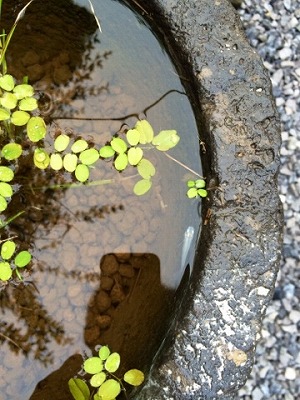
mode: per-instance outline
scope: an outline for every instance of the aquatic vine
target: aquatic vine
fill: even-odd
[[[133,192],[139,196],[146,194],[151,189],[156,171],[155,166],[145,155],[148,151],[156,151],[165,153],[176,146],[181,139],[176,130],[163,130],[155,134],[153,127],[146,119],[138,120],[134,127],[115,134],[112,139],[98,148],[79,136],[72,137],[65,132],[59,132],[55,139],[51,150],[45,148],[44,141],[47,135],[47,126],[40,113],[38,99],[33,86],[28,83],[28,77],[24,78],[22,82],[18,82],[12,75],[8,73],[5,58],[6,51],[18,22],[23,16],[26,9],[32,1],[30,1],[19,13],[9,33],[3,32],[0,36],[0,213],[4,212],[8,207],[18,185],[16,181],[15,174],[19,167],[20,161],[24,155],[24,146],[29,147],[33,157],[33,165],[40,170],[44,170],[48,168],[57,173],[61,172],[69,174],[70,179],[69,183],[62,185],[58,184],[50,187],[71,187],[79,184],[86,185],[110,183],[111,179],[94,182],[90,181],[90,171],[102,160],[111,161],[112,165],[117,172],[121,172],[128,168],[136,169],[138,179],[133,188]],[[5,228],[9,222],[0,219],[1,240],[0,261],[0,281],[8,282],[11,278],[22,280],[21,270],[31,264],[31,253],[26,249],[21,249],[17,239],[5,236]],[[197,179],[187,181],[187,198],[206,197],[205,179]],[[192,170],[169,155],[169,157],[191,172]],[[17,218],[23,211],[10,218],[10,220]],[[1,12],[2,0],[0,0],[0,16]]]

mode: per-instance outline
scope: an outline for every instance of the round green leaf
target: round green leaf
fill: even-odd
[[[158,150],[162,151],[166,151],[176,146],[177,143],[179,142],[180,138],[177,134],[176,130],[166,130],[162,131],[157,135],[153,138],[152,143]]]
[[[38,108],[38,104],[36,99],[32,97],[29,97],[25,98],[20,101],[18,106],[20,110],[27,111],[32,111],[37,109]]]
[[[90,374],[95,374],[100,373],[103,369],[103,364],[102,360],[98,357],[91,357],[84,361],[83,367],[84,371]]]
[[[87,149],[88,145],[88,144],[85,140],[81,139],[77,139],[73,144],[71,148],[72,152],[77,153],[79,153]]]
[[[187,192],[187,197],[190,198],[194,198],[198,196],[197,189],[194,187],[190,188]]]
[[[143,156],[143,151],[141,148],[137,147],[132,147],[128,150],[127,157],[128,155],[128,160],[129,164],[133,165],[134,166],[138,164],[141,160]]]
[[[102,400],[113,400],[119,395],[121,391],[121,387],[119,382],[114,379],[109,379],[103,383],[100,387],[97,393],[99,393],[98,394]]]
[[[127,145],[125,141],[123,139],[116,137],[118,138],[113,138],[111,141],[111,145],[112,149],[116,151],[116,152],[120,154],[125,153],[127,149]]]
[[[40,169],[44,169],[48,167],[50,163],[50,158],[48,154],[45,150],[41,148],[37,148],[36,150],[35,148],[33,159],[34,157],[34,164]]]
[[[88,166],[84,164],[80,164],[76,166],[75,172],[75,176],[78,181],[84,183],[82,182],[86,182],[88,180],[90,172]]]
[[[32,142],[37,142],[45,137],[46,133],[46,125],[44,121],[41,117],[31,117],[27,124],[27,134],[29,138]]]
[[[92,387],[99,387],[103,384],[106,379],[106,375],[103,371],[92,376],[90,380],[90,383]]]
[[[28,251],[24,250],[24,251],[19,252],[16,257],[14,261],[15,265],[19,268],[22,268],[26,266],[30,263],[32,257],[30,253]]]
[[[4,211],[5,209],[6,211],[7,206],[7,202],[5,198],[1,195],[0,196],[0,212]]]
[[[15,242],[11,241],[12,240],[7,240],[6,243],[5,241],[1,247],[1,256],[3,260],[9,260],[15,252],[16,246]]]
[[[86,165],[91,165],[95,163],[99,158],[99,152],[94,148],[89,148],[91,149],[84,150],[84,151],[80,153],[79,158],[82,163]]]
[[[0,181],[5,182],[10,182],[14,177],[14,172],[8,167],[4,166],[0,166]]]
[[[65,155],[63,159],[63,167],[64,167],[66,171],[70,172],[74,172],[76,168],[78,159],[78,157],[74,154],[69,153]]]
[[[11,277],[12,275],[12,271],[9,263],[7,262],[0,262],[0,280],[4,281],[8,281]]]
[[[115,151],[111,146],[107,145],[101,148],[99,152],[100,156],[100,157],[105,158],[109,158],[113,156],[114,156],[115,152]]]
[[[140,120],[142,121],[138,121],[135,126],[136,130],[140,133],[140,137],[139,142],[142,144],[150,143],[152,141],[154,134],[153,129],[149,122],[146,120]]]
[[[69,389],[72,395],[75,400],[89,400],[90,398],[90,390],[88,386],[82,379],[78,378],[71,378],[68,382]]]
[[[198,189],[197,192],[199,196],[205,198],[203,197],[207,197],[208,193],[205,189]]]
[[[32,86],[28,84],[19,84],[21,85],[16,85],[13,90],[19,100],[28,97],[32,97],[34,93],[34,90]]]
[[[117,170],[120,171],[124,170],[127,167],[128,163],[128,158],[126,154],[124,153],[122,153],[117,156],[114,162],[114,165]]]
[[[0,182],[0,195],[1,195],[6,198],[12,197],[13,193],[13,189],[11,185],[7,183],[3,182]]]
[[[10,118],[10,112],[7,110],[3,108],[0,108],[0,121],[4,121]]]
[[[140,132],[136,129],[129,129],[126,134],[126,138],[128,142],[131,146],[135,146],[139,143],[140,139]]]
[[[54,143],[54,147],[56,151],[61,152],[65,150],[68,146],[70,141],[70,137],[68,135],[64,134],[60,134],[55,140]]]
[[[53,170],[57,171],[63,168],[63,162],[62,158],[60,154],[54,153],[56,154],[51,154],[50,159],[50,166]]]
[[[149,191],[152,185],[152,182],[148,179],[143,179],[139,181],[134,185],[133,192],[137,195],[143,195]]]
[[[144,376],[143,372],[137,369],[131,369],[124,374],[124,381],[133,386],[138,386],[142,384],[144,380]]]
[[[106,361],[105,362],[105,368],[108,372],[113,373],[119,368],[120,362],[120,356],[118,353],[114,352],[115,353],[110,354]]]
[[[148,160],[143,158],[139,163],[137,166],[138,173],[139,173],[141,177],[148,180],[150,177],[154,176],[156,171],[154,165]]]
[[[27,123],[30,119],[30,114],[29,114],[25,111],[14,111],[11,116],[11,122],[16,126],[23,126],[27,124]]]
[[[20,157],[22,153],[22,147],[20,144],[14,143],[7,143],[2,149],[1,153],[4,158],[9,161],[14,160]]]
[[[12,109],[13,109],[16,107],[18,99],[17,98],[15,94],[6,92],[0,99],[0,104],[4,107],[11,110]]]
[[[102,346],[99,351],[99,356],[103,361],[106,360],[109,356],[111,352],[110,351],[109,347],[107,346]]]
[[[5,90],[8,91],[12,91],[14,87],[15,83],[14,78],[13,79],[12,75],[6,74],[1,77],[0,78],[0,87]]]
[[[191,188],[196,186],[196,182],[194,180],[191,180],[187,181],[187,185],[190,189]]]
[[[206,183],[203,179],[199,179],[195,181],[195,185],[197,189],[201,189],[205,187]]]

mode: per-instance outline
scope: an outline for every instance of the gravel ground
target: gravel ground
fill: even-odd
[[[285,216],[284,241],[281,266],[273,299],[267,310],[261,331],[262,338],[257,347],[257,357],[252,373],[246,384],[238,393],[238,398],[246,400],[284,399],[289,400],[300,398],[300,302],[300,268],[299,256],[300,241],[300,106],[300,0],[244,0],[239,13],[251,44],[258,52],[263,59],[264,63],[270,74],[273,84],[273,90],[282,123],[282,140],[281,159],[282,163],[279,179],[280,196],[283,204]]]

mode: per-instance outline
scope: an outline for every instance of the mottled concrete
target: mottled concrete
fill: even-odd
[[[267,73],[259,57],[246,40],[238,17],[230,3],[225,0],[138,0],[139,5],[144,9],[144,14],[157,29],[157,33],[162,37],[170,53],[177,63],[193,105],[204,150],[202,156],[205,175],[218,189],[210,191],[209,201],[203,201],[204,218],[210,216],[203,227],[192,282],[182,308],[182,312],[171,332],[169,340],[153,368],[151,379],[135,398],[141,400],[167,400],[234,399],[236,390],[244,383],[252,367],[254,352],[265,308],[272,296],[281,248],[282,211],[277,192],[277,175],[279,163],[280,127],[271,91],[271,84]]]

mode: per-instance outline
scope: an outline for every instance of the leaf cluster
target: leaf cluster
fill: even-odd
[[[28,251],[24,250],[16,253],[16,248],[17,246],[14,240],[7,240],[1,245],[0,254],[0,281],[8,281],[12,276],[14,270],[21,281],[22,279],[19,270],[25,267],[30,263],[32,256]]]
[[[153,163],[144,157],[144,144],[151,148],[155,148],[160,151],[166,151],[176,146],[180,139],[180,138],[175,130],[166,130],[159,132],[155,137],[153,128],[147,120],[141,120],[136,123],[135,128],[127,130],[125,136],[125,140],[119,137],[115,137],[106,145],[101,148],[99,152],[102,158],[109,158],[114,157],[114,166],[117,171],[122,171],[128,166],[132,166],[137,168],[137,171],[141,178],[135,185],[133,190],[136,195],[142,195],[148,192],[152,185],[152,178],[155,174],[156,171]]]
[[[202,179],[199,179],[195,180],[189,180],[187,183],[188,191],[187,189],[187,194],[188,198],[195,198],[200,197],[204,198],[207,197],[208,193],[206,189],[205,190],[206,182]]]
[[[113,352],[112,354],[108,346],[102,346],[98,352],[98,356],[94,356],[86,359],[83,365],[83,369],[86,374],[93,375],[89,379],[90,386],[96,390],[96,393],[92,394],[89,386],[83,379],[77,378],[71,378],[68,383],[71,394],[75,400],[90,400],[91,398],[94,400],[115,400],[122,390],[125,390],[122,379],[117,378],[114,374],[119,368],[121,359],[119,353]],[[144,380],[144,374],[139,370],[135,369],[131,369],[124,374],[123,379],[125,382],[133,386],[138,386],[142,384]]]

